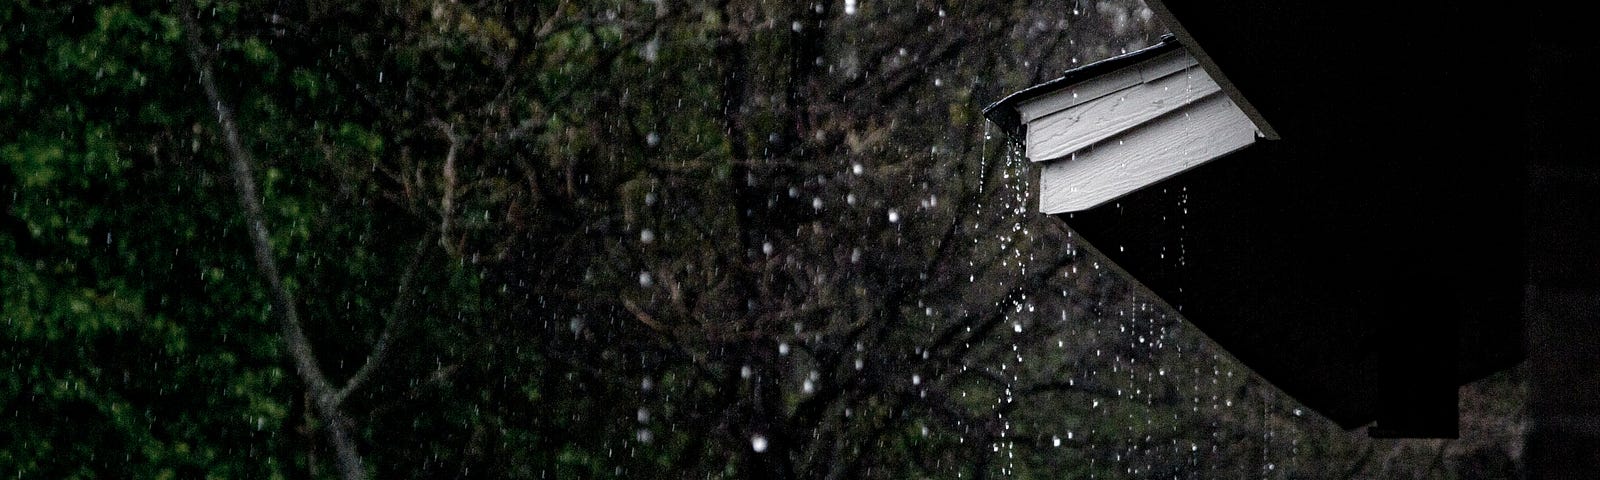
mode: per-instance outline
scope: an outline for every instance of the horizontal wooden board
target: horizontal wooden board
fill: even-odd
[[[1041,176],[1040,210],[1050,214],[1080,211],[1100,205],[1254,143],[1258,133],[1250,119],[1222,93],[1215,92],[1203,98],[1099,143],[1058,160],[1046,162]]]
[[[1199,66],[1191,66],[1170,74],[1037,119],[1027,124],[1027,156],[1034,161],[1048,161],[1061,158],[1088,146],[1104,140],[1220,91],[1220,87]]]
[[[1197,61],[1182,50],[1176,50],[1125,68],[1089,79],[1018,106],[1021,121],[1025,124],[1037,119],[1145,82],[1161,78],[1192,66],[1197,65]]]

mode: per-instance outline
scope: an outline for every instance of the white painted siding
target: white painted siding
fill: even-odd
[[[1152,59],[1080,82],[1054,93],[1031,100],[1018,106],[1021,121],[1026,124],[1033,120],[1104,96],[1148,81],[1165,77],[1175,72],[1196,65],[1196,60],[1180,50],[1166,53]]]
[[[1261,131],[1192,57],[1180,50],[1084,81],[1018,106],[1026,129],[1026,154],[1031,160],[1042,163],[1040,207],[1044,213],[1072,212],[1095,207],[1254,143]]]
[[[1035,161],[1055,160],[1167,114],[1220,91],[1220,87],[1196,65],[1169,76],[1138,84],[1119,91],[1034,120],[1027,125],[1028,156]]]
[[[1092,208],[1255,143],[1256,133],[1254,124],[1224,95],[1217,93],[1176,112],[1162,117],[1122,136],[1077,152],[1074,158],[1045,163],[1040,179],[1039,208],[1046,213],[1074,212]]]

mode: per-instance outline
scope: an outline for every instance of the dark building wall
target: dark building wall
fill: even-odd
[[[1600,59],[1600,44],[1570,11],[1547,7],[1533,23],[1529,128],[1531,151],[1527,246],[1530,256],[1530,283],[1527,294],[1527,351],[1531,385],[1526,460],[1530,479],[1592,478],[1600,469],[1600,160],[1593,139],[1600,122],[1600,93],[1594,88],[1593,67]]]

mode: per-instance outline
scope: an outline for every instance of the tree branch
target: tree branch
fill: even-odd
[[[365,362],[342,388],[333,394],[332,401],[335,406],[341,405],[348,397],[366,383],[387,357],[396,338],[409,322],[411,315],[408,307],[414,304],[413,285],[416,272],[429,251],[427,238],[425,235],[415,246],[410,260],[399,282],[396,297],[386,317],[386,325],[373,345]]]
[[[242,141],[233,112],[222,99],[214,79],[214,73],[200,41],[200,29],[194,18],[193,6],[187,1],[179,1],[180,14],[188,39],[188,53],[199,75],[199,79],[207,99],[212,105],[215,118],[222,132],[230,163],[237,197],[253,247],[258,270],[268,286],[275,315],[299,377],[306,383],[319,415],[327,425],[325,430],[336,451],[340,472],[345,480],[365,480],[366,474],[361,457],[348,433],[347,420],[337,409],[332,387],[318,365],[311,345],[303,330],[296,308],[296,300],[284,285],[275,259],[254,173],[254,158]]]
[[[441,216],[440,231],[440,245],[453,255],[459,255],[459,252],[452,248],[450,238],[455,208],[455,200],[458,178],[456,173],[457,155],[461,141],[451,125],[435,119],[432,123],[444,133],[450,143],[442,169],[443,187],[442,197],[440,201]]]

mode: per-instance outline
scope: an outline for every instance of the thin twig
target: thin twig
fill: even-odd
[[[334,393],[332,400],[335,406],[341,405],[350,395],[366,383],[387,357],[397,336],[408,324],[411,317],[409,307],[414,303],[413,286],[416,272],[429,252],[427,236],[423,237],[415,246],[409,263],[401,277],[395,299],[386,318],[386,325],[373,345],[365,362],[340,390]]]

